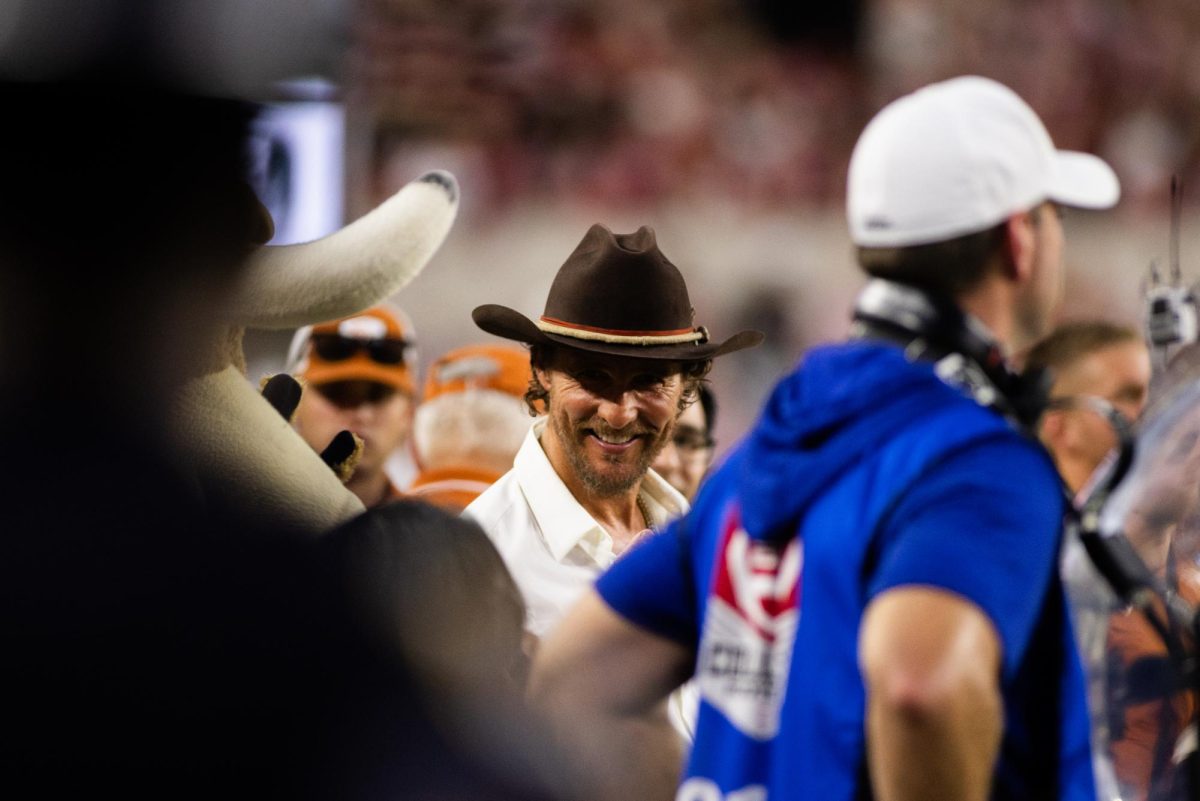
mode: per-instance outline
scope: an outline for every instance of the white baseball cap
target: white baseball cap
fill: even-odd
[[[978,76],[963,76],[927,86],[888,104],[870,121],[857,142],[848,169],[847,212],[852,241],[862,247],[899,247],[937,242],[984,230],[1047,199],[1071,207],[1098,209],[1112,207],[1120,197],[1120,184],[1113,170],[1102,159],[1086,153],[1057,150],[1038,116],[1016,93],[996,81]]]

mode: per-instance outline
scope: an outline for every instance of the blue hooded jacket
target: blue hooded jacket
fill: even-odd
[[[1041,446],[937,376],[933,364],[908,361],[899,346],[876,342],[853,342],[813,350],[774,390],[753,430],[703,487],[690,515],[621,559],[597,584],[601,595],[619,613],[638,624],[695,648],[702,701],[697,733],[680,798],[707,798],[763,790],[767,799],[853,799],[870,797],[865,758],[865,696],[858,667],[857,638],[862,612],[874,596],[894,586],[928,585],[964,596],[980,607],[994,623],[1002,645],[1001,685],[1006,724],[992,798],[1094,798],[1083,684],[1057,572],[1063,496],[1053,466]]]
[[[775,387],[756,425],[738,453],[738,494],[742,502],[742,524],[751,537],[776,541],[794,536],[805,510],[839,478],[915,419],[963,404],[962,396],[937,378],[929,364],[913,370],[897,347],[878,344],[846,348],[817,349],[807,357],[802,368],[789,375]]]

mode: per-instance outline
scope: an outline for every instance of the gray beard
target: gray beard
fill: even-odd
[[[674,427],[673,422],[664,429],[656,440],[650,442],[629,472],[616,475],[599,473],[593,469],[578,442],[576,432],[565,427],[558,414],[550,414],[550,424],[554,426],[558,439],[564,446],[571,468],[589,493],[599,497],[610,497],[624,494],[637,486],[648,471],[651,464],[669,440]]]

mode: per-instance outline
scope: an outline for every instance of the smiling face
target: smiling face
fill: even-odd
[[[581,499],[587,496],[611,497],[635,490],[657,454],[670,439],[684,386],[680,363],[596,354],[557,348],[545,366],[534,368],[537,379],[549,393],[548,422],[541,443],[552,465],[574,495]]]

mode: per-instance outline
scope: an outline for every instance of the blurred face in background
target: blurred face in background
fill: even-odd
[[[408,439],[412,426],[413,406],[411,396],[381,383],[360,380],[335,382],[306,388],[296,414],[295,427],[308,444],[318,452],[322,451],[341,430],[348,430],[363,439],[363,452],[355,474],[374,474],[382,472],[387,458]]]
[[[689,499],[693,499],[712,461],[714,448],[702,404],[697,400],[679,414],[672,438],[659,453],[651,468]]]
[[[1131,423],[1138,419],[1147,402],[1151,373],[1150,357],[1146,346],[1140,341],[1131,340],[1110,345],[1088,353],[1070,365],[1057,370],[1051,394],[1053,399],[1096,397],[1108,402]],[[1077,474],[1091,474],[1117,444],[1116,434],[1108,421],[1100,413],[1084,404],[1065,403],[1061,408],[1048,411],[1042,424],[1043,438],[1061,466],[1067,463],[1078,465]]]
[[[1147,401],[1151,372],[1148,349],[1140,342],[1126,342],[1103,348],[1088,354],[1062,373],[1055,383],[1054,396],[1090,395],[1106,400],[1132,424],[1138,419]],[[1094,413],[1079,410],[1070,411],[1077,429],[1075,439],[1076,446],[1083,452],[1090,453],[1097,463],[1117,443],[1110,427]]]

